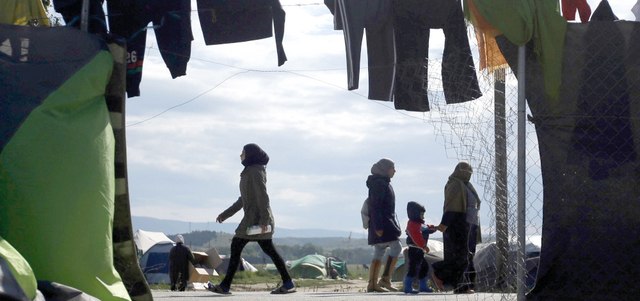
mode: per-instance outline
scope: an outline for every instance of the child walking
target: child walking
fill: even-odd
[[[429,250],[427,244],[430,234],[436,231],[435,226],[424,224],[424,219],[425,207],[416,202],[411,201],[407,205],[407,212],[409,219],[406,230],[407,236],[406,242],[408,246],[408,271],[404,281],[404,293],[411,294],[416,294],[420,292],[434,292],[427,284],[427,278],[429,270],[429,266],[424,256]],[[412,284],[417,274],[419,281],[419,291],[414,290]]]

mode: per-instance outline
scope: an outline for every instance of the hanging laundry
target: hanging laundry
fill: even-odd
[[[594,12],[592,16],[591,21],[615,21],[620,19],[614,14],[614,13],[608,1],[606,0],[602,0]]]
[[[571,21],[575,20],[576,10],[579,13],[580,19],[582,23],[587,23],[591,15],[591,10],[589,4],[584,0],[562,0],[562,14],[565,19]]]
[[[481,71],[485,69],[490,73],[497,70],[503,69],[508,67],[506,60],[498,47],[495,36],[500,34],[500,32],[486,21],[479,12],[473,1],[466,1],[468,12],[464,17],[471,21],[475,29],[476,38],[478,43],[479,61],[479,70]]]
[[[429,105],[427,93],[428,71],[428,54],[430,29],[442,28],[445,36],[442,66],[442,81],[446,104],[466,102],[482,96],[479,87],[472,55],[470,49],[462,7],[459,1],[447,0],[404,0],[394,2],[394,25],[395,29],[396,61],[394,104],[395,108],[410,111],[429,111]]]
[[[285,12],[282,7],[279,0],[197,0],[198,13],[201,27],[206,45],[212,45],[241,42],[249,41],[267,38],[273,36],[272,27],[272,22],[275,33],[277,55],[278,57],[278,66],[283,65],[287,60],[282,43],[284,34]]]
[[[167,0],[149,1],[109,0],[107,6],[109,13],[109,27],[112,33],[127,39],[127,97],[141,96],[139,87],[142,77],[142,69],[146,44],[146,26],[152,21],[157,42],[161,55],[173,78],[185,75],[187,66],[191,53],[191,42],[193,38],[191,28],[191,2],[187,0]]]
[[[341,10],[340,12],[338,1],[340,0],[324,0],[324,2],[327,7],[330,11],[334,17],[334,29],[337,30],[342,30],[343,28]]]
[[[61,14],[66,24],[78,28],[81,26],[81,16],[83,0],[53,0],[53,3],[55,11]],[[102,0],[96,0],[92,1],[89,1],[89,9],[88,32],[96,34],[107,34],[106,19],[102,5],[104,1]]]
[[[344,33],[347,65],[348,85],[349,90],[358,89],[362,41],[366,31],[368,62],[369,84],[368,99],[390,101],[393,97],[393,78],[395,58],[395,53],[393,41],[393,20],[392,0],[335,0],[334,11],[330,4],[325,3],[334,14],[338,13],[334,19],[334,28],[338,28],[341,23]]]
[[[0,23],[17,25],[40,26],[50,26],[50,22],[48,18],[42,2],[41,0],[4,0],[0,2]]]

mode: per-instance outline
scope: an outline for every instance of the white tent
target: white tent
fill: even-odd
[[[138,250],[143,254],[147,252],[150,248],[156,244],[161,243],[169,243],[174,244],[174,242],[170,239],[162,232],[154,232],[141,230],[137,230],[134,234],[134,241]]]

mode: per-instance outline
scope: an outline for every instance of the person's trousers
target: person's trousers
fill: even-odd
[[[419,279],[424,278],[428,276],[429,268],[428,262],[424,257],[424,252],[421,248],[409,247],[408,250],[408,267],[407,276],[411,277],[415,277],[417,275]]]
[[[443,233],[444,249],[444,260],[433,264],[434,274],[445,283],[454,287],[454,291],[459,292],[465,291],[471,289],[475,281],[475,271],[473,262],[473,258],[476,250],[476,236],[477,226],[473,225],[459,224],[453,224]]]
[[[234,276],[241,261],[241,254],[243,249],[250,240],[234,237],[232,240],[230,250],[231,254],[228,268],[225,277],[221,283],[225,288],[230,288]],[[269,256],[272,260],[281,276],[283,283],[291,281],[291,279],[286,268],[284,261],[275,248],[272,239],[266,240],[255,240],[259,245],[265,254]]]
[[[188,265],[184,265],[184,267],[170,269],[170,274],[171,290],[173,291],[177,290],[180,291],[184,291],[186,290],[189,274]]]

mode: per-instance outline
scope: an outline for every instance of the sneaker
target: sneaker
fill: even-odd
[[[288,281],[281,286],[276,289],[271,291],[271,294],[285,294],[292,293],[296,292],[295,286],[293,282],[292,281]]]
[[[220,284],[216,285],[211,284],[213,283],[208,283],[207,288],[209,291],[220,294],[232,294],[230,293],[228,288],[226,288]]]

